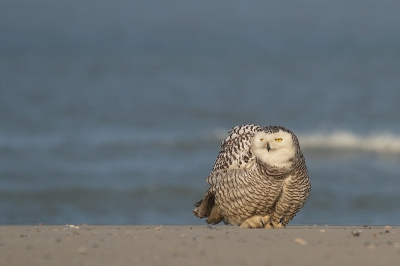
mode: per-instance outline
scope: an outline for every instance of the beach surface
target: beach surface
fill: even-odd
[[[397,265],[400,261],[400,232],[398,226],[289,226],[285,229],[242,229],[231,226],[174,226],[118,225],[102,226],[84,225],[56,225],[0,226],[0,265]]]

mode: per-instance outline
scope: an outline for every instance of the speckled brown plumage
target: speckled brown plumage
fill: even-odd
[[[296,136],[290,131],[283,127],[273,126],[263,128],[256,125],[243,125],[235,127],[228,132],[228,137],[222,142],[219,154],[212,170],[207,180],[210,186],[204,198],[195,204],[194,214],[200,218],[207,218],[206,223],[215,224],[222,222],[249,228],[257,227],[274,228],[284,228],[289,222],[304,205],[309,195],[311,186],[306,167],[305,161]]]

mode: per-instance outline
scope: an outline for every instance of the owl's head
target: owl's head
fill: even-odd
[[[279,126],[270,126],[263,128],[263,130],[255,134],[252,144],[252,150],[255,156],[265,163],[271,166],[274,166],[280,168],[282,167],[291,168],[293,159],[298,155],[299,149],[298,141],[295,135],[290,131],[283,127]]]

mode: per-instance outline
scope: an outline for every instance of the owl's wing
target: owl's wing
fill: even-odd
[[[263,129],[259,126],[254,124],[247,124],[245,125],[237,126],[231,129],[228,133],[228,135],[222,143],[220,149],[219,154],[210,175],[220,171],[232,169],[242,169],[246,168],[253,162],[255,158],[250,149],[254,135],[254,134]]]
[[[234,225],[241,225],[244,220],[255,214],[264,216],[274,203],[276,201],[269,198],[275,199],[280,194],[279,189],[271,190],[273,179],[268,179],[261,176],[258,171],[248,171],[241,169],[232,169],[213,173],[208,177],[207,181],[210,185],[208,193],[212,194],[212,201],[213,207],[219,212],[213,216],[219,218],[228,223]],[[204,206],[207,202],[202,203]]]

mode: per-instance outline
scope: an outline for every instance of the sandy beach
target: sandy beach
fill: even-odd
[[[131,226],[49,225],[11,226],[0,226],[0,265],[397,265],[400,261],[400,234],[398,226],[289,226],[285,229],[242,229],[230,226]]]

